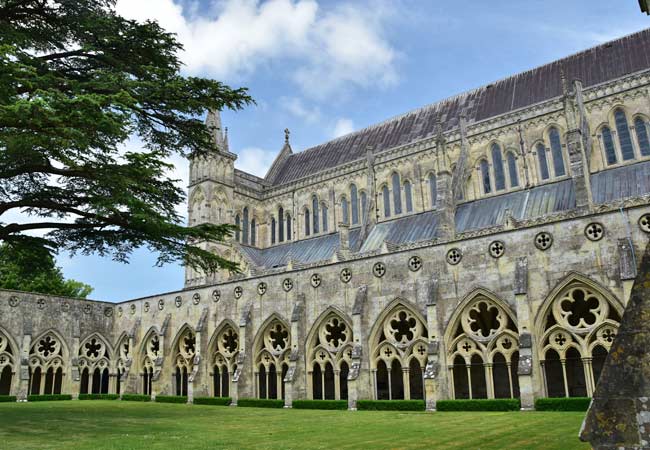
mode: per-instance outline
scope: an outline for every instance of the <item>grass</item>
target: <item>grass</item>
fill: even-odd
[[[480,449],[555,450],[589,449],[588,445],[578,441],[577,436],[584,413],[576,412],[437,412],[359,411],[285,410],[253,408],[217,407],[96,400],[79,402],[0,403],[0,448],[28,450],[66,449],[72,450],[99,449],[123,450],[192,449],[385,449]]]

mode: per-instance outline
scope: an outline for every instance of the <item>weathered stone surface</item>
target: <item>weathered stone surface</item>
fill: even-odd
[[[648,244],[623,317],[604,367],[580,435],[581,439],[590,442],[595,450],[633,449],[650,448],[650,438],[648,400],[650,396],[650,244]]]

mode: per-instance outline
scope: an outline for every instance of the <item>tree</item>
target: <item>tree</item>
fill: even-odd
[[[172,166],[166,162],[174,152],[186,156],[214,151],[217,146],[200,117],[206,110],[239,109],[252,102],[245,88],[233,89],[217,81],[181,75],[178,54],[182,47],[173,34],[167,33],[154,22],[139,23],[119,17],[115,11],[115,0],[0,0],[0,240],[20,246],[75,253],[107,255],[126,263],[133,249],[144,246],[159,254],[158,264],[178,261],[209,273],[218,269],[237,270],[237,265],[190,243],[200,241],[220,241],[233,232],[234,226],[206,224],[193,227],[185,227],[175,207],[185,199],[185,193],[168,174]],[[143,149],[125,152],[121,149],[130,136],[137,136],[143,143]],[[15,219],[17,211],[27,214],[27,219]]]
[[[26,245],[22,242],[10,244],[7,243],[0,245],[0,288],[79,298],[85,298],[93,291],[92,287],[78,281],[64,279],[61,269],[55,265],[55,260],[49,250],[40,246]]]

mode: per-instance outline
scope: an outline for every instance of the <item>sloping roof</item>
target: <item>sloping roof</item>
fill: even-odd
[[[650,28],[519,74],[405,114],[295,154],[288,156],[265,181],[276,186],[346,163],[365,157],[367,146],[372,146],[375,152],[424,139],[434,134],[436,118],[443,115],[448,119],[444,125],[446,131],[457,127],[457,119],[461,111],[465,108],[468,121],[478,121],[561,96],[562,90],[560,73],[562,69],[567,80],[580,79],[585,88],[650,68]]]
[[[650,193],[650,161],[634,164],[602,171],[591,176],[591,184],[593,199],[594,203],[605,203],[630,197],[641,196]]]
[[[262,267],[268,269],[276,267],[286,266],[289,260],[302,264],[308,264],[326,260],[330,260],[339,249],[340,245],[339,232],[326,235],[278,245],[264,249],[259,249],[242,245],[239,250],[258,267]],[[350,246],[354,248],[357,244],[360,232],[359,229],[350,230]]]
[[[505,221],[506,211],[510,211],[513,218],[519,220],[531,219],[554,213],[570,210],[576,207],[574,184],[572,178],[528,189],[492,197],[484,198],[461,204],[457,208],[455,217],[456,229],[459,233],[502,225]],[[267,269],[286,266],[290,259],[299,264],[307,264],[330,260],[339,249],[340,244],[338,232],[322,236],[287,243],[264,249],[242,246],[240,251],[258,267]],[[438,237],[438,211],[428,211],[379,223],[374,226],[358,252],[363,253],[379,250],[385,241],[397,245],[431,240]],[[594,203],[598,204],[610,202],[630,197],[637,197],[650,194],[650,160],[607,170],[591,175],[591,184]],[[356,248],[359,243],[360,228],[350,230],[350,248]]]
[[[437,211],[431,211],[380,223],[373,227],[367,238],[360,249],[361,253],[378,250],[385,241],[394,244],[400,244],[430,240],[437,237],[438,224]]]
[[[518,220],[529,219],[575,208],[576,202],[573,180],[569,179],[558,182],[535,187],[528,190],[524,190],[489,198],[481,199],[459,205],[456,211],[456,231],[462,232],[496,226],[504,223],[507,211],[509,210],[513,218]]]

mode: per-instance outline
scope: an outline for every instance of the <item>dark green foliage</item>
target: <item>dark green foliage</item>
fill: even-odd
[[[117,400],[120,398],[119,394],[79,394],[78,399],[81,400]]]
[[[423,411],[425,408],[425,404],[423,400],[359,400],[357,403],[357,410],[390,411]]]
[[[121,396],[121,400],[126,401],[150,402],[151,400],[151,396],[147,395],[137,394],[122,394]]]
[[[270,408],[284,408],[284,400],[268,399],[244,398],[240,398],[237,403],[237,406],[242,407],[247,407]]]
[[[230,405],[232,401],[231,397],[196,397],[193,399],[193,403],[199,405],[217,405],[226,406]]]
[[[79,298],[86,298],[92,291],[92,287],[77,281],[64,279],[61,269],[56,266],[54,258],[49,250],[37,245],[30,245],[30,239],[22,241],[16,241],[0,245],[0,288],[54,295]]]
[[[296,400],[292,402],[292,409],[309,409],[332,410],[348,410],[348,400]]]
[[[569,398],[539,398],[535,400],[535,409],[538,411],[575,411],[580,412],[588,410],[592,398],[584,397],[571,397]]]
[[[52,401],[71,400],[72,396],[68,394],[48,394],[46,395],[31,395],[27,396],[28,402],[47,401]]]
[[[4,395],[0,395],[0,402],[16,402],[17,399],[16,396]]]
[[[142,23],[120,17],[115,10],[115,0],[83,0],[65,1],[21,0],[0,2],[0,241],[51,250],[54,254],[60,250],[112,256],[115,260],[126,262],[134,249],[145,246],[159,255],[158,264],[179,261],[210,273],[217,269],[237,270],[238,265],[190,244],[195,241],[221,241],[232,232],[233,226],[209,224],[186,228],[176,208],[185,199],[184,188],[171,179],[169,158],[174,155],[205,154],[217,148],[201,117],[207,110],[238,109],[252,102],[245,89],[233,89],[217,81],[181,75],[179,55],[182,47],[174,34],[168,33],[152,20]],[[47,232],[40,239],[28,236],[39,229]],[[123,148],[131,137],[134,149],[126,152]],[[16,220],[18,210],[31,217]]]
[[[436,402],[436,407],[437,411],[516,411],[520,410],[520,403],[519,399],[474,399],[472,400],[440,400]]]
[[[160,395],[155,397],[155,402],[160,403],[171,403],[186,404],[188,400],[187,396],[164,396]]]

